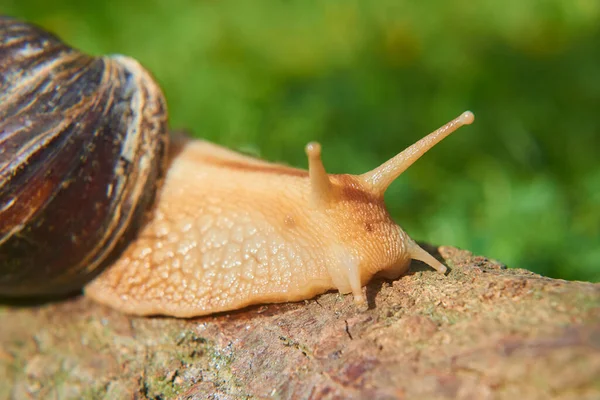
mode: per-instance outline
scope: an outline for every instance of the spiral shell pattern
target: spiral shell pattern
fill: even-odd
[[[142,223],[164,174],[168,141],[166,103],[160,88],[148,72],[136,61],[125,56],[92,57],[69,47],[53,35],[34,25],[0,15],[0,296],[33,296],[66,293],[77,290],[87,281],[99,273],[122,248]]]

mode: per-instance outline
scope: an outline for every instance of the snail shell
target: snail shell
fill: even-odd
[[[150,75],[135,60],[123,56],[91,57],[64,44],[56,37],[35,26],[10,18],[0,16],[0,295],[43,295],[65,293],[75,290],[99,273],[140,225],[165,171],[167,144],[167,110],[162,92]]]

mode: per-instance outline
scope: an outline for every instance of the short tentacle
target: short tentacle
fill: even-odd
[[[410,240],[408,249],[410,255],[412,259],[421,261],[427,264],[441,274],[445,274],[447,271],[447,267],[418,245],[414,241]]]

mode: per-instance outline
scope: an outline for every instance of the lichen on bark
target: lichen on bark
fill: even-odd
[[[80,297],[34,306],[0,305],[0,377],[0,399],[42,398],[47,399],[117,399],[121,398],[162,399],[176,398],[191,399],[217,398],[222,399],[285,398],[316,399],[489,398],[568,399],[600,398],[600,285],[549,279],[524,270],[506,268],[499,263],[452,247],[440,247],[439,252],[452,271],[444,277],[414,262],[409,274],[395,281],[376,280],[367,286],[368,310],[357,310],[350,297],[331,292],[304,302],[253,307],[230,313],[192,319],[129,317]]]

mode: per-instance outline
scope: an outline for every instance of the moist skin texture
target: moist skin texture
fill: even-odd
[[[443,274],[447,268],[421,248],[390,218],[382,198],[389,184],[424,153],[457,128],[473,121],[472,113],[466,112],[374,170],[360,176],[327,174],[321,161],[321,147],[314,142],[306,146],[310,171],[300,170],[247,157],[210,143],[198,140],[177,140],[172,147],[170,166],[152,214],[138,236],[115,263],[84,289],[87,296],[127,313],[142,315],[164,314],[180,317],[190,317],[237,309],[253,304],[305,300],[331,289],[352,293],[357,304],[365,303],[362,287],[377,273],[389,278],[397,278],[407,270],[411,259],[422,260]]]
[[[340,197],[332,208],[322,209],[311,205],[311,190],[308,172],[245,157],[207,142],[194,140],[175,145],[174,156],[152,218],[116,263],[86,287],[85,294],[96,300],[132,314],[164,314],[187,317],[240,308],[251,304],[303,300],[334,288],[344,293],[355,291],[358,298],[362,296],[361,288],[385,262],[378,254],[391,255],[407,266],[410,258],[397,256],[402,252],[400,232],[388,216],[381,200],[374,208],[358,187],[339,188]],[[366,235],[368,245],[359,253],[352,243]],[[376,239],[381,231],[396,243],[391,245]],[[342,180],[346,186],[352,178],[348,176],[334,177],[331,181]],[[371,212],[378,207],[380,212]]]

